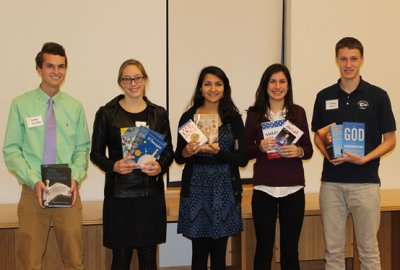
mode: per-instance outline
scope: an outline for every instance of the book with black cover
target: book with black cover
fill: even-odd
[[[71,207],[72,199],[72,195],[69,191],[71,187],[71,170],[67,164],[42,164],[41,167],[42,180],[45,184],[49,191],[49,193],[43,192],[42,197],[44,207],[49,208]]]

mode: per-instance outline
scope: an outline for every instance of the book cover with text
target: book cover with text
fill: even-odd
[[[333,154],[332,158],[338,158],[342,156],[343,154],[343,126],[341,125],[332,125],[331,127],[330,125],[330,130],[332,141],[332,154]]]
[[[279,151],[280,153],[280,148],[284,145],[289,145],[297,143],[297,142],[303,134],[304,132],[301,130],[295,125],[288,120],[286,120],[280,131],[278,133],[275,138],[275,147],[278,153]]]
[[[326,153],[329,159],[330,159],[334,158],[332,144],[332,136],[330,130],[330,126],[336,125],[336,123],[334,122],[321,128],[317,130],[317,134],[319,138],[322,143],[323,149]]]
[[[192,141],[199,141],[201,146],[202,145],[208,142],[208,138],[205,135],[199,128],[192,119],[189,119],[188,121],[178,128],[178,132],[188,143]]]
[[[42,194],[42,198],[44,207],[48,208],[52,208],[71,207],[72,199],[72,194],[68,193],[71,187],[71,170],[68,166],[68,164],[41,164],[41,170],[42,180],[45,184],[49,191],[48,193],[44,192]]]
[[[128,156],[128,154],[133,152],[137,147],[137,145],[135,141],[139,128],[140,127],[126,127],[120,129],[121,135],[121,140],[123,156],[124,157]]]
[[[218,131],[219,123],[218,118],[219,120],[219,115],[217,114],[194,114],[194,121],[197,126],[203,133],[207,138],[209,144],[218,142]]]
[[[146,134],[144,138],[140,142],[137,147],[132,153],[134,157],[134,161],[139,165],[139,168],[142,167],[145,162],[151,160],[155,160],[161,155],[162,151],[166,148],[167,144],[166,142],[155,133],[150,130],[146,133]]]
[[[344,122],[342,123],[343,127],[343,149],[360,156],[364,156],[365,154],[365,123],[357,122]]]
[[[261,127],[264,139],[269,138],[276,138],[276,136],[280,131],[286,120],[279,120],[275,121],[270,121],[261,123]],[[280,158],[281,156],[275,147],[270,147],[272,148],[267,149],[267,155],[269,159]]]

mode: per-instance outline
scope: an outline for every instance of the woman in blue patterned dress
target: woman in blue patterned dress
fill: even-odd
[[[192,241],[192,270],[207,270],[207,262],[210,255],[211,266],[213,270],[225,269],[225,256],[228,237],[239,233],[242,229],[241,200],[242,186],[238,167],[247,165],[248,160],[245,150],[245,138],[244,125],[240,114],[231,97],[231,91],[229,80],[226,75],[219,67],[210,66],[203,69],[200,73],[190,107],[181,117],[179,124],[180,127],[196,114],[218,114],[218,142],[200,145],[199,142],[186,142],[183,137],[178,135],[177,148],[175,152],[175,159],[178,164],[185,164],[182,175],[182,181],[178,227],[178,233],[181,233]]]

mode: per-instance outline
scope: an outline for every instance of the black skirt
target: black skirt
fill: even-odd
[[[121,198],[105,197],[103,205],[103,242],[104,246],[109,248],[126,247],[134,247],[132,248],[146,247],[166,242],[166,206],[164,193],[150,197],[128,198]]]

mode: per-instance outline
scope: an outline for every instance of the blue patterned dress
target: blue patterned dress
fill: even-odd
[[[186,237],[190,239],[202,237],[209,237],[215,239],[230,236],[240,232],[243,228],[240,203],[236,203],[233,194],[230,169],[230,164],[224,164],[207,165],[199,164],[193,164],[193,172],[190,181],[190,196],[180,198],[180,204],[178,226],[178,233],[182,233]],[[219,127],[219,147],[226,151],[233,149],[234,139],[230,123]],[[211,154],[200,153],[203,156],[211,156]]]

